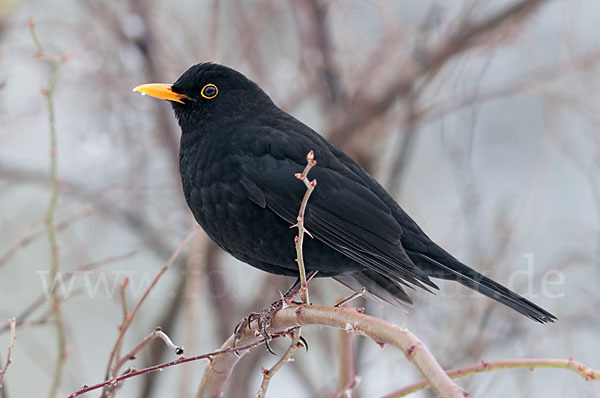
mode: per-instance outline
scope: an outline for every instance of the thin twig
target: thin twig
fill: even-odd
[[[291,227],[298,227],[298,236],[295,237],[295,245],[297,257],[297,262],[299,269],[299,273],[301,284],[301,292],[302,302],[307,305],[310,303],[307,286],[305,266],[303,258],[303,246],[304,234],[305,232],[312,237],[308,231],[304,228],[304,215],[308,201],[317,183],[316,179],[310,181],[307,176],[311,168],[315,166],[317,162],[314,159],[314,152],[310,151],[306,156],[307,164],[302,173],[295,174],[295,177],[301,180],[307,188],[301,203],[296,224]]]
[[[184,363],[191,362],[203,359],[207,359],[211,361],[216,357],[235,352],[242,352],[251,349],[264,343],[264,338],[260,338],[259,340],[252,343],[234,348],[230,348],[196,356],[187,358],[181,358],[177,360],[153,366],[139,370],[134,370],[127,372],[120,376],[105,380],[106,381],[90,386],[84,385],[81,389],[69,395],[67,398],[74,398],[88,392],[109,386],[113,386],[124,380],[141,375]],[[274,338],[280,336],[276,335],[273,335]]]
[[[596,380],[600,380],[600,370],[592,369],[572,359],[512,359],[510,360],[504,360],[488,362],[484,361],[470,366],[453,369],[446,372],[449,377],[454,379],[472,375],[482,373],[505,369],[528,369],[532,371],[539,368],[552,368],[569,369],[579,374],[584,377],[586,381]],[[429,383],[424,379],[408,386],[390,393],[381,398],[399,398],[430,387]]]
[[[329,137],[335,142],[343,142],[350,139],[361,129],[388,111],[400,96],[408,94],[414,82],[428,75],[434,75],[447,63],[455,57],[486,42],[487,38],[504,28],[510,23],[521,21],[530,16],[549,0],[522,0],[506,7],[478,21],[464,21],[456,31],[446,35],[447,39],[429,49],[424,49],[421,57],[421,62],[409,62],[401,68],[394,82],[389,83],[385,92],[374,100],[359,104],[349,114],[347,110],[331,130]],[[362,100],[365,96],[355,95],[355,97]]]
[[[4,365],[2,369],[0,369],[0,390],[2,387],[2,383],[7,370],[12,361],[12,351],[14,347],[16,339],[16,321],[14,317],[9,320],[11,327],[11,336],[7,351],[7,357]]]
[[[306,156],[307,164],[302,173],[295,174],[295,177],[301,180],[306,185],[306,191],[302,200],[297,218],[297,223],[291,227],[298,227],[298,234],[294,240],[297,257],[297,262],[299,270],[299,276],[301,284],[301,291],[302,302],[306,305],[310,304],[306,277],[306,273],[303,255],[303,248],[304,232],[310,234],[304,227],[305,212],[310,196],[314,189],[317,183],[316,179],[310,181],[307,176],[312,167],[317,163],[314,159],[314,152],[310,151]],[[292,342],[282,357],[269,369],[262,369],[263,379],[259,388],[255,396],[257,398],[264,398],[265,396],[271,379],[287,362],[291,361],[294,353],[302,344],[300,342],[300,328],[297,328],[292,331]]]
[[[37,239],[47,234],[46,229],[45,229],[34,232],[25,234],[20,241],[7,250],[0,258],[0,269],[4,266],[14,257],[26,247]],[[60,232],[77,221],[86,217],[92,214],[94,210],[92,206],[86,206],[84,210],[78,213],[74,214],[55,224],[54,227],[55,232]]]
[[[147,336],[137,345],[129,352],[122,357],[115,365],[112,370],[112,374],[118,374],[120,370],[127,361],[135,359],[136,355],[144,348],[150,343],[157,338],[161,339],[165,344],[170,349],[177,355],[183,355],[184,352],[183,347],[175,345],[168,336],[164,333],[160,327],[157,327],[154,331]]]
[[[269,369],[262,368],[263,379],[259,388],[256,394],[255,393],[255,398],[264,398],[266,394],[269,384],[273,376],[287,363],[293,360],[292,357],[295,351],[300,347],[302,347],[302,343],[300,343],[300,328],[295,328],[292,332],[292,342],[282,357]]]
[[[347,297],[342,299],[334,305],[334,307],[338,307],[347,306],[348,303],[358,298],[363,296],[366,292],[366,288],[364,287],[359,291],[354,293]]]
[[[133,309],[128,315],[126,322],[122,324],[116,341],[111,351],[105,375],[105,380],[109,379],[113,362],[115,359],[117,350],[121,343],[127,330],[131,324],[132,321],[141,306],[158,281],[171,265],[186,245],[191,239],[196,231],[192,230],[176,249],[172,254],[163,267],[157,274],[151,283]],[[107,392],[104,390],[102,396],[105,397]]]
[[[129,279],[127,276],[119,285],[119,292],[122,312],[122,316],[123,314],[121,325],[124,325],[127,321],[129,315],[127,307],[126,290],[129,283]],[[120,361],[121,349],[123,341],[122,339],[116,348],[115,359],[116,363]]]
[[[69,281],[72,277],[80,272],[89,271],[116,261],[120,261],[133,255],[135,252],[132,251],[121,255],[113,256],[97,261],[92,262],[76,268],[68,272],[64,278],[65,283]],[[18,319],[17,325],[20,326],[39,308],[47,301],[46,293],[43,293],[24,310],[20,314],[15,317]],[[0,326],[0,334],[10,329],[10,325],[7,321],[6,325]],[[39,320],[28,323],[29,324],[34,324],[47,323],[45,322],[41,322],[47,315],[43,315]],[[54,284],[51,288],[55,291],[58,287],[58,284]]]
[[[30,328],[30,327],[44,325],[51,323],[53,318],[50,310],[42,315],[38,318],[34,320],[27,322],[19,320],[16,322],[16,326],[23,330]],[[4,332],[12,330],[12,326],[10,322],[7,322],[7,324],[0,328],[0,333],[4,333]]]
[[[81,201],[91,202],[97,211],[117,222],[122,223],[133,233],[140,237],[140,241],[159,258],[166,258],[172,253],[172,247],[160,238],[163,231],[151,223],[136,209],[122,207],[122,203],[117,200],[109,200],[105,194],[106,189],[91,189],[84,183],[62,179],[60,184],[63,194],[67,194]],[[8,179],[16,182],[38,184],[46,186],[48,181],[48,175],[44,172],[32,169],[17,167],[0,159],[0,176],[4,179]]]
[[[37,56],[50,58],[53,64],[53,70],[48,82],[47,87],[42,92],[46,99],[49,123],[50,147],[50,165],[51,195],[45,218],[46,229],[50,250],[50,281],[54,281],[58,272],[59,267],[58,260],[58,248],[54,223],[55,212],[58,198],[59,186],[57,172],[58,168],[57,145],[57,136],[55,120],[55,115],[53,95],[60,69],[66,58],[53,56],[45,53],[40,41],[36,34],[34,21],[30,19],[28,24],[32,39],[37,50]],[[60,307],[60,302],[54,290],[51,294],[51,305],[56,324],[57,334],[57,358],[54,369],[54,374],[49,395],[51,398],[55,397],[62,378],[63,369],[67,354],[66,351],[66,343],[64,327]]]

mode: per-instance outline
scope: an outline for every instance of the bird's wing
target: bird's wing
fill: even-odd
[[[303,183],[293,175],[302,171],[306,163],[306,155],[310,150],[314,151],[317,164],[309,173],[309,178],[318,180],[318,184],[310,198],[305,215],[305,224],[310,233],[323,242],[365,267],[402,283],[424,287],[423,284],[435,287],[428,277],[417,268],[401,245],[402,229],[391,213],[389,208],[355,173],[339,162],[329,149],[326,142],[315,142],[313,136],[296,135],[291,137],[266,130],[243,140],[246,145],[239,157],[240,178],[242,186],[246,189],[249,199],[263,207],[267,207],[292,225],[296,221],[301,201],[306,189]],[[249,157],[247,150],[253,153]]]

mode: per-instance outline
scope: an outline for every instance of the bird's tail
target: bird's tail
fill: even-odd
[[[430,277],[449,280],[454,280],[499,302],[540,323],[554,322],[556,317],[542,308],[498,283],[467,266],[445,252],[441,253],[444,260],[437,260],[421,253],[407,251],[411,259]]]

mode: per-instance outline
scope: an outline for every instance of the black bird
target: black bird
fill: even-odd
[[[171,102],[182,133],[180,151],[180,171],[186,200],[197,221],[218,245],[238,259],[264,271],[281,275],[298,276],[293,239],[297,232],[289,227],[295,223],[301,200],[307,188],[293,175],[303,170],[308,152],[312,150],[318,163],[309,173],[319,183],[310,198],[305,216],[305,226],[315,239],[305,239],[304,252],[307,271],[318,271],[317,276],[330,277],[357,291],[365,287],[371,295],[397,306],[411,302],[405,287],[438,288],[430,278],[454,280],[491,298],[538,322],[552,322],[557,318],[540,307],[464,264],[433,242],[384,189],[380,184],[341,150],[309,127],[276,106],[259,86],[235,70],[213,63],[201,63],[191,67],[173,84],[149,84],[136,87],[136,91]]]

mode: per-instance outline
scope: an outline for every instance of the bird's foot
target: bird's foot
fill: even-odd
[[[241,338],[245,328],[252,329],[251,325],[256,319],[257,323],[257,328],[256,333],[264,338],[266,350],[275,355],[275,352],[271,349],[270,344],[272,337],[270,326],[273,315],[279,310],[288,306],[293,303],[293,300],[298,291],[287,294],[291,292],[289,291],[282,295],[280,299],[274,302],[267,308],[263,310],[259,313],[253,312],[239,322],[234,331],[234,335],[233,348],[235,348],[237,343]]]
[[[279,310],[292,304],[294,299],[300,290],[301,288],[299,280],[292,285],[288,291],[281,295],[280,299],[274,302],[267,308],[258,313],[254,312],[249,314],[246,318],[242,319],[237,325],[234,331],[234,335],[233,348],[235,348],[237,343],[241,338],[245,328],[252,329],[251,325],[253,321],[257,320],[257,335],[261,335],[264,339],[266,348],[270,353],[275,354],[270,346],[270,342],[272,339],[272,335],[270,332],[270,325],[273,315]],[[306,275],[309,282],[316,273],[316,271],[312,271]],[[302,343],[308,350],[308,346],[303,338]]]

